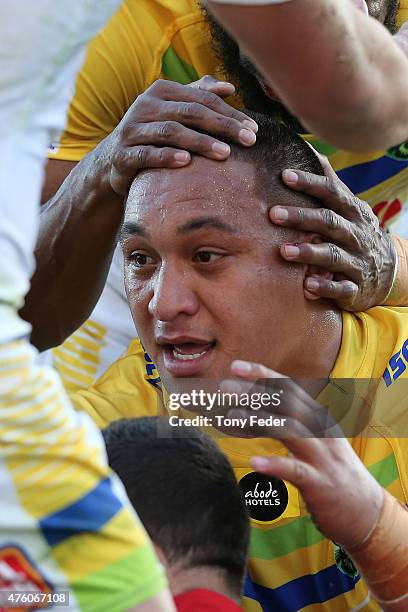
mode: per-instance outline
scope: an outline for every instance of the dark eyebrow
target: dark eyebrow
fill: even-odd
[[[182,234],[202,229],[204,227],[211,227],[225,231],[231,234],[236,234],[237,230],[231,226],[226,223],[215,217],[200,217],[187,222],[181,226],[177,230],[177,234]]]
[[[131,221],[123,222],[120,232],[120,240],[122,241],[131,236],[136,235],[147,238],[148,234],[144,228],[140,225],[136,223]]]

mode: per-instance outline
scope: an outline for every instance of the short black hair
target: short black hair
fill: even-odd
[[[297,203],[300,198],[305,201],[314,202],[314,200],[302,193],[292,191],[283,184],[281,177],[283,169],[297,169],[320,175],[325,173],[315,152],[297,133],[286,125],[267,114],[256,113],[245,109],[243,111],[258,124],[257,141],[252,147],[241,147],[231,142],[231,158],[252,163],[256,168],[256,172],[259,179],[258,185],[264,198],[268,198],[268,191],[272,194],[279,188]]]
[[[154,417],[125,419],[114,422],[103,431],[110,466],[123,482],[129,498],[154,543],[162,549],[169,563],[179,563],[186,568],[211,566],[224,572],[227,583],[237,596],[241,592],[249,542],[249,520],[243,497],[228,459],[208,436],[194,427],[171,427],[167,420]]]

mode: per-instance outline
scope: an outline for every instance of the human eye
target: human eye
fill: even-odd
[[[155,264],[155,259],[147,254],[143,252],[139,251],[133,251],[127,258],[132,267],[139,270]]]
[[[193,257],[193,261],[197,263],[206,265],[215,263],[227,255],[224,253],[213,251],[203,249],[195,253]]]

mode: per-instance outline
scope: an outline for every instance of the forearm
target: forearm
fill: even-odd
[[[41,208],[40,229],[36,250],[37,268],[31,282],[31,288],[21,315],[32,324],[32,343],[41,350],[58,345],[82,324],[91,313],[104,286],[116,241],[116,236],[123,216],[123,198],[112,191],[109,181],[109,141],[104,141],[72,170],[53,198]]]
[[[382,609],[387,612],[400,612],[408,610],[408,511],[398,501],[385,491],[383,508],[377,524],[366,541],[361,545],[348,551],[359,570],[370,591],[380,604]]]
[[[264,6],[235,6],[209,2],[208,6],[227,27],[256,63],[284,104],[311,131],[338,146],[357,150],[383,148],[404,140],[408,133],[408,58],[401,44],[397,43],[383,26],[354,8],[351,3],[332,0],[292,0],[288,2]]]

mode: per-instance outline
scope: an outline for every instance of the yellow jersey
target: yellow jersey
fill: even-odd
[[[266,520],[251,519],[252,527],[251,545],[244,599],[245,609],[251,612],[277,610],[281,612],[312,611],[323,609],[328,612],[338,612],[346,610],[379,610],[359,575],[349,575],[343,571],[336,546],[317,530],[296,488],[288,483],[280,484],[281,492],[286,496],[285,509],[278,517]],[[351,378],[379,379],[375,403],[381,408],[366,437],[356,436],[352,441],[352,446],[367,468],[384,488],[404,503],[408,503],[408,439],[397,439],[398,432],[396,418],[404,413],[405,396],[403,382],[407,377],[408,355],[408,314],[406,309],[377,307],[365,313],[352,314],[343,311],[343,333],[340,351],[331,375],[331,380]],[[92,388],[72,394],[72,400],[77,410],[84,410],[102,427],[116,419],[158,415],[167,413],[157,388],[156,371],[152,371],[150,359],[137,340],[130,347],[127,355],[115,363]],[[217,442],[229,458],[239,481],[251,474],[250,457],[254,455],[286,454],[286,450],[279,442],[268,439],[247,439],[218,437]]]
[[[163,78],[187,84],[209,73],[222,76],[212,49],[208,27],[196,0],[125,0],[107,25],[89,45],[84,65],[77,78],[76,89],[70,105],[66,127],[59,142],[52,145],[49,157],[55,159],[78,161],[89,152],[115,128],[139,94],[143,93],[156,79]],[[126,351],[130,342],[136,335],[125,295],[122,270],[123,264],[121,252],[117,248],[103,293],[89,320],[60,347],[53,350],[52,360],[67,390],[85,389],[101,376],[112,363]],[[408,238],[408,147],[406,143],[385,152],[379,151],[368,154],[357,154],[335,149],[311,136],[307,136],[316,148],[327,155],[338,174],[353,192],[369,202],[379,217],[382,225]],[[401,0],[399,18],[400,24],[408,18],[408,0]]]

